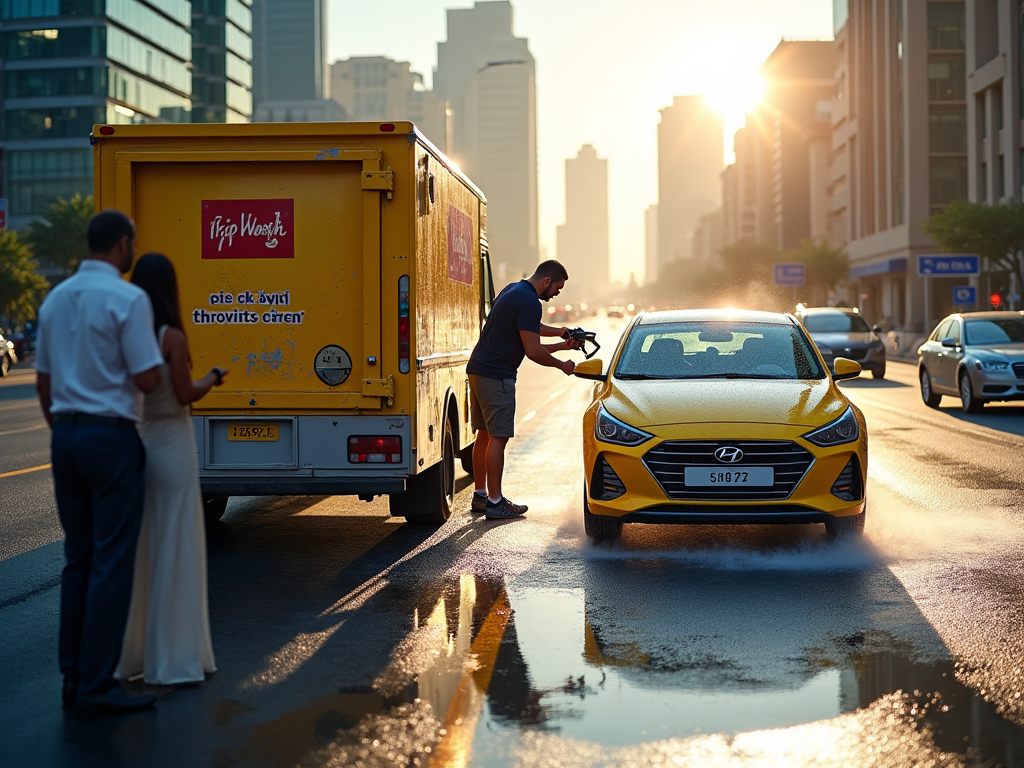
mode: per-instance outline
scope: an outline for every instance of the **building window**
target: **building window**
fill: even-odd
[[[999,163],[998,170],[999,199],[1006,197],[1006,183],[1005,160],[1005,155],[999,155],[998,162]]]
[[[966,111],[961,107],[933,107],[929,114],[929,151],[933,153],[963,153],[967,151]]]
[[[987,115],[985,107],[985,98],[983,94],[976,97],[976,111],[978,118],[979,135],[981,139],[987,138]]]
[[[1004,127],[1003,105],[1002,90],[1001,86],[993,89],[993,101],[995,117],[996,131],[1002,131]]]
[[[987,163],[982,162],[980,166],[979,184],[978,197],[980,202],[984,203],[988,203],[988,196],[987,191],[988,185],[987,181],[988,173]]]
[[[967,157],[948,157],[934,156],[929,158],[929,172],[930,204],[933,210],[940,209],[952,202],[966,198],[967,186]]]
[[[103,107],[80,107],[76,108],[60,108],[7,110],[5,116],[5,124],[4,139],[9,140],[16,140],[48,138],[87,138],[94,124],[107,122],[107,110]]]
[[[928,30],[929,50],[965,50],[965,11],[963,2],[937,2],[933,1],[928,3]]]
[[[938,56],[929,56],[928,72],[929,82],[929,101],[964,101],[966,97],[966,77],[963,57],[957,58]]]

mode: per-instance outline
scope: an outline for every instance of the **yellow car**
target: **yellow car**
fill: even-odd
[[[626,522],[712,524],[825,523],[829,535],[859,535],[864,529],[868,442],[864,416],[834,382],[859,375],[861,368],[856,362],[837,357],[832,375],[804,328],[789,314],[726,310],[692,310],[639,313],[623,334],[606,374],[599,359],[577,364],[575,375],[599,381],[583,420],[585,476],[584,517],[587,535],[597,541],[615,541]]]

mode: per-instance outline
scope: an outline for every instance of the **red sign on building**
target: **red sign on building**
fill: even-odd
[[[202,259],[294,258],[293,208],[295,202],[291,199],[254,199],[250,200],[202,200]]]
[[[448,214],[448,275],[449,279],[468,284],[472,284],[473,272],[473,224],[471,217],[450,204]]]

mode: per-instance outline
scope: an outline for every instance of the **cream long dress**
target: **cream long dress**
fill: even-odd
[[[160,366],[160,384],[145,397],[139,432],[146,451],[146,492],[143,519],[137,548],[132,599],[116,677],[124,680],[142,673],[145,683],[164,685],[203,681],[206,673],[216,672],[208,614],[206,544],[195,435],[189,407],[178,403],[171,384],[169,363]],[[159,331],[159,341],[162,349],[166,326]]]

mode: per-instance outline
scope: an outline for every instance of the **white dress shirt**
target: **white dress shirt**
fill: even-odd
[[[89,259],[82,262],[77,273],[53,289],[40,308],[35,363],[36,370],[51,375],[52,413],[80,413],[123,418],[136,421],[140,419],[142,394],[133,381],[134,375],[161,365],[164,361],[156,339],[151,302],[142,289],[122,279],[117,268],[106,262]]]

